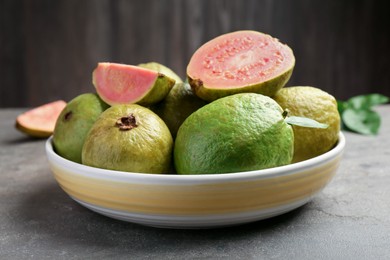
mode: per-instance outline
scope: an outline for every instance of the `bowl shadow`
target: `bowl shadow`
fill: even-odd
[[[174,246],[180,243],[180,250],[185,250],[193,247],[193,243],[197,240],[197,247],[209,246],[212,241],[227,241],[248,239],[261,233],[268,233],[288,227],[290,223],[299,217],[305,209],[305,205],[282,215],[259,221],[235,226],[209,229],[169,229],[150,227],[123,221],[112,219],[94,212],[73,201],[53,180],[46,182],[23,199],[18,209],[23,221],[17,226],[25,233],[40,234],[40,237],[50,238],[50,243],[60,243],[64,246],[72,246],[76,243],[85,247],[105,249],[114,248],[129,252],[142,251],[154,249],[155,250],[179,250]]]

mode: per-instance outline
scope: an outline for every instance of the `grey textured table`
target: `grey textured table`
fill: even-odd
[[[174,230],[153,228],[115,220],[99,215],[77,204],[66,195],[56,183],[49,169],[44,152],[44,140],[31,139],[16,131],[13,126],[15,118],[23,109],[0,109],[0,259],[194,259],[349,259],[390,259],[390,106],[382,106],[377,108],[382,117],[382,127],[379,136],[364,136],[346,132],[347,146],[339,170],[332,182],[317,196],[305,206],[286,214],[266,220],[234,227],[208,230]]]

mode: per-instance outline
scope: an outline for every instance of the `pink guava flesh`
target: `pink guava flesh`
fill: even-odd
[[[291,49],[286,45],[279,42],[278,39],[274,38],[269,35],[254,31],[239,31],[222,35],[206,43],[197,50],[192,57],[187,68],[187,73],[190,78],[200,80],[205,87],[219,89],[234,88],[257,84],[271,79],[285,72],[290,69],[295,60]]]
[[[22,131],[30,135],[35,136],[40,136],[42,137],[49,136],[54,130],[57,119],[62,111],[66,107],[66,102],[62,100],[58,100],[35,108],[27,111],[17,117],[16,122],[16,127]]]
[[[129,104],[137,102],[149,92],[153,88],[158,76],[158,72],[142,68],[137,66],[114,63],[99,63],[93,74],[93,83],[100,97],[107,103],[111,105],[118,104]]]

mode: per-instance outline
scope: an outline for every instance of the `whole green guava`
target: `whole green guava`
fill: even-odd
[[[282,108],[272,99],[260,94],[247,93],[233,95],[219,99],[199,109],[189,116],[180,127],[175,141],[174,154],[174,164],[178,174],[209,174],[239,172],[264,169],[288,164],[292,161],[294,140],[292,127],[285,122]]]
[[[191,88],[188,83],[176,83],[163,101],[159,103],[151,109],[154,111],[162,118],[167,125],[171,132],[174,139],[180,126],[188,116],[201,107],[207,104],[207,102],[199,98],[192,92]]]
[[[99,118],[92,127],[86,138],[82,151],[82,163],[89,166],[106,169],[131,172],[148,173],[169,173],[172,154],[173,140],[168,128],[161,118],[147,108],[134,104],[127,105],[115,105],[106,110]]]
[[[53,134],[53,145],[56,152],[61,156],[69,160],[79,163],[81,163],[81,151],[86,135],[101,113],[109,107],[106,103],[102,101],[98,95],[93,93],[86,93],[78,96],[71,100],[62,111],[56,122],[55,128]]]

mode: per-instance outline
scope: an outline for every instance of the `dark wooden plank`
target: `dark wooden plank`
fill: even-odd
[[[69,100],[79,94],[93,91],[91,80],[91,74],[96,62],[103,59],[111,60],[111,47],[106,40],[110,25],[109,15],[107,11],[108,1],[99,1],[99,4],[94,5],[90,2],[84,1],[49,1],[27,1],[24,9],[26,34],[25,32],[26,79],[28,86],[28,98],[29,104],[34,105],[48,100],[61,99]]]
[[[91,74],[98,61],[109,61],[136,64],[149,61],[157,61],[170,67],[184,78],[187,64],[193,52],[206,41],[226,32],[243,29],[256,30],[271,34],[292,47],[297,61],[293,75],[288,85],[311,85],[321,88],[342,100],[354,95],[377,92],[390,96],[389,53],[390,39],[387,24],[386,2],[382,0],[346,0],[342,1],[298,0],[146,0],[86,1],[68,0],[0,0],[0,107],[21,106],[34,106],[56,99],[69,100],[79,94],[94,91],[91,81]]]
[[[23,14],[19,11],[23,8],[22,1],[0,1],[0,107],[23,106],[28,103],[26,97],[26,84],[24,76],[24,70],[25,66],[24,62],[23,35]]]

